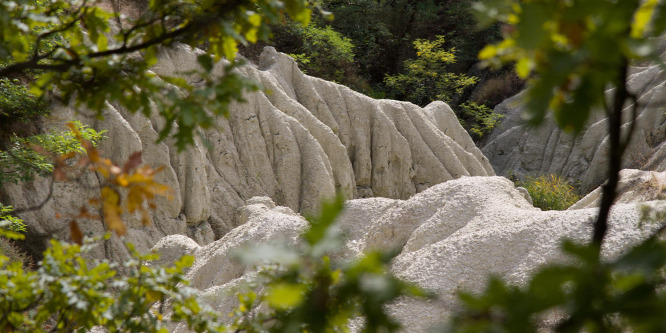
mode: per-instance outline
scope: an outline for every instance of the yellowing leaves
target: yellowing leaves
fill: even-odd
[[[522,79],[527,78],[530,72],[532,65],[532,61],[528,58],[522,58],[516,63],[515,67],[515,70],[519,77],[524,78]]]
[[[222,52],[227,59],[231,61],[233,61],[238,51],[237,41],[232,37],[226,36],[225,35],[222,39]]]
[[[89,202],[93,204],[101,204],[102,214],[106,227],[117,235],[122,236],[128,232],[123,220],[123,215],[127,213],[132,214],[137,212],[141,213],[141,220],[144,225],[149,225],[151,221],[148,209],[155,209],[154,199],[158,196],[170,198],[168,186],[155,182],[154,177],[157,172],[161,171],[162,167],[154,169],[147,165],[142,165],[142,152],[134,152],[124,164],[122,168],[115,164],[111,160],[101,157],[98,151],[91,143],[84,140],[78,130],[72,125],[68,125],[87,152],[76,165],[81,166],[87,165],[89,169],[97,173],[102,177],[101,184],[101,200],[94,199]],[[72,234],[76,241],[79,242],[80,232],[77,224],[71,224]],[[83,208],[78,218],[89,218],[92,216],[87,213],[87,209]]]
[[[639,8],[634,15],[634,19],[631,26],[631,32],[630,34],[632,38],[642,38],[644,34],[647,29],[652,17],[656,7],[659,1],[655,0],[647,0],[642,2]]]
[[[294,284],[282,283],[274,285],[270,288],[265,299],[269,306],[278,309],[290,309],[300,304],[303,300],[304,293],[306,290],[304,285],[300,284]]]
[[[117,235],[122,236],[126,234],[126,228],[121,219],[122,210],[120,206],[120,196],[118,192],[108,187],[103,187],[101,191],[103,215],[105,224],[109,230],[115,232]]]
[[[489,44],[484,47],[479,53],[478,58],[481,60],[485,60],[489,59],[493,57],[497,54],[497,47],[493,45]]]

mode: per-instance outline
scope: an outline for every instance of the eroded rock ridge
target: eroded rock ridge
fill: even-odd
[[[164,125],[159,117],[146,117],[109,104],[104,113],[105,120],[97,123],[86,117],[86,110],[56,105],[52,116],[45,120],[47,127],[58,127],[72,119],[79,119],[109,133],[100,148],[104,155],[121,164],[135,151],[143,151],[144,163],[165,168],[156,178],[173,189],[173,200],[159,199],[151,227],[143,227],[138,217],[128,216],[128,239],[145,251],[167,234],[186,234],[201,244],[209,243],[240,224],[238,210],[250,197],[263,196],[296,212],[314,212],[322,198],[331,197],[339,190],[347,198],[372,197],[407,198],[436,184],[464,176],[494,175],[493,169],[466,133],[449,107],[440,101],[423,108],[404,102],[372,99],[340,85],[303,74],[291,58],[267,47],[258,66],[248,65],[238,69],[242,74],[262,84],[266,92],[246,93],[245,102],[232,105],[229,117],[217,119],[217,128],[205,130],[203,135],[213,148],[207,149],[201,141],[180,154],[168,142],[156,143],[157,133]],[[68,238],[67,216],[75,214],[82,203],[97,195],[95,187],[100,181],[91,175],[84,183],[56,183],[53,199],[41,210],[22,214],[36,240],[39,236]],[[2,202],[19,207],[35,205],[48,193],[49,180],[41,179],[30,183],[2,186]],[[198,51],[185,46],[177,46],[164,51],[153,70],[158,74],[174,75],[196,68]],[[86,234],[100,234],[104,229],[100,221],[90,221],[81,225]],[[100,256],[122,257],[124,247],[116,242]],[[197,77],[186,77],[195,85]],[[213,69],[222,75],[221,65]]]

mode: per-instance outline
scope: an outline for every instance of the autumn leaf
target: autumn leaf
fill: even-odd
[[[123,172],[125,172],[126,173],[135,168],[140,164],[142,163],[142,152],[140,151],[136,151],[138,152],[135,152],[130,156],[126,162],[123,167]]]
[[[126,227],[121,219],[122,209],[120,205],[120,196],[118,192],[113,189],[109,187],[104,187],[102,190],[102,205],[105,222],[109,230],[115,232],[119,236],[124,236],[126,233]]]
[[[73,241],[78,244],[81,245],[83,244],[83,234],[78,225],[76,221],[71,221],[70,224],[70,234]]]

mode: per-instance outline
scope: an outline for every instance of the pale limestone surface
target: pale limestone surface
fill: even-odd
[[[174,234],[166,236],[161,239],[153,246],[152,250],[159,255],[159,259],[150,263],[153,265],[157,265],[169,267],[174,265],[175,262],[185,255],[192,255],[201,247],[193,239],[183,235]]]
[[[243,223],[237,210],[249,199],[256,196],[270,197],[277,204],[304,213],[316,211],[322,198],[332,197],[339,190],[347,198],[372,197],[407,198],[436,184],[459,177],[494,175],[493,169],[468,136],[449,107],[440,101],[423,108],[404,102],[372,99],[340,85],[303,74],[291,58],[266,47],[258,66],[248,65],[238,69],[240,73],[262,84],[266,92],[247,93],[244,97],[248,103],[233,103],[228,118],[218,117],[216,127],[204,131],[205,139],[212,145],[209,151],[198,137],[195,145],[179,153],[169,140],[156,144],[159,130],[164,127],[163,120],[154,114],[150,117],[130,113],[121,107],[107,104],[103,121],[96,121],[86,109],[55,105],[53,115],[45,120],[46,127],[63,129],[66,121],[76,119],[108,132],[109,138],[99,145],[103,155],[122,165],[133,152],[142,150],[144,162],[154,167],[164,167],[156,179],[172,188],[173,201],[158,198],[150,227],[142,226],[140,216],[127,216],[128,238],[141,251],[148,251],[162,236],[176,234],[187,235],[202,245],[224,236],[227,232]],[[41,210],[20,215],[28,222],[32,239],[54,237],[69,238],[68,217],[77,213],[80,206],[96,195],[99,179],[93,175],[82,184],[58,183],[55,188],[54,199]],[[196,56],[202,52],[179,44],[162,52],[153,71],[159,75],[177,75],[197,68]],[[34,204],[47,195],[49,182],[41,179],[31,183],[2,186],[0,197],[3,203],[23,207]],[[114,238],[95,257],[121,258],[128,252],[118,239]],[[104,229],[99,221],[84,221],[80,226],[86,234],[100,234]],[[187,80],[196,85],[200,78],[188,75]],[[212,71],[222,76],[222,67],[220,63]]]
[[[404,299],[391,306],[390,310],[405,326],[407,332],[424,332],[429,326],[442,322],[450,312],[456,308],[456,291],[462,289],[481,292],[489,275],[494,274],[517,284],[524,283],[535,269],[546,262],[560,262],[566,259],[559,250],[562,239],[568,238],[578,242],[586,242],[591,239],[592,223],[597,212],[596,208],[561,211],[542,211],[532,206],[521,192],[508,179],[499,177],[464,177],[436,185],[406,200],[381,198],[347,200],[346,209],[337,222],[346,235],[346,243],[342,252],[334,256],[334,260],[343,260],[355,257],[368,250],[395,250],[399,253],[392,263],[392,270],[399,276],[435,292],[439,298],[428,302]],[[290,244],[297,244],[298,235],[306,226],[305,219],[274,204],[267,198],[257,198],[249,201],[242,215],[245,223],[219,240],[195,252],[196,263],[188,274],[207,302],[226,313],[236,305],[235,293],[244,282],[253,278],[254,270],[232,259],[234,251],[249,243],[285,240]],[[637,203],[628,198],[612,210],[609,233],[603,249],[606,258],[616,256],[629,246],[644,238],[654,229],[655,225],[639,226],[640,209]],[[664,208],[665,201],[653,201],[646,204]]]
[[[592,112],[591,118],[580,134],[575,138],[561,131],[549,115],[541,127],[530,129],[523,126],[522,116],[525,106],[522,100],[525,94],[522,93],[503,102],[495,108],[495,112],[505,114],[501,124],[492,132],[482,149],[498,174],[507,176],[512,174],[521,177],[525,175],[558,174],[574,182],[579,181],[583,191],[590,191],[607,179],[606,164],[609,156],[607,128],[607,122],[602,111],[596,110]],[[625,154],[623,168],[635,168],[645,170],[666,171],[666,115],[663,107],[666,103],[666,74],[657,63],[639,63],[632,67],[628,82],[629,90],[638,96],[638,114],[635,132]],[[625,110],[626,114],[630,114],[633,105],[626,105]],[[627,117],[622,128],[626,131],[629,125]],[[661,45],[662,50],[666,45]]]
[[[625,169],[620,172],[620,180],[618,184],[616,203],[620,203],[641,202],[655,200],[662,200],[666,198],[666,172],[644,171],[633,169]],[[568,210],[598,207],[600,206],[603,188],[601,186],[596,189],[568,208]]]

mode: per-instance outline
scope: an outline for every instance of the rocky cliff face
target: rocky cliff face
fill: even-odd
[[[604,113],[600,110],[594,112],[586,128],[576,137],[563,133],[551,119],[547,118],[542,126],[532,129],[524,127],[521,116],[525,107],[521,100],[524,95],[520,94],[505,101],[496,107],[495,112],[505,114],[503,122],[490,136],[482,150],[499,175],[518,175],[559,174],[573,181],[579,181],[583,191],[592,190],[606,179],[606,164],[609,157],[607,127]],[[638,113],[636,129],[625,155],[623,168],[636,168],[645,170],[666,171],[666,116],[664,112],[666,101],[666,74],[658,64],[646,63],[634,66],[628,81],[629,90],[638,96]],[[627,105],[625,111],[629,114],[634,105]],[[628,126],[628,117],[623,126],[625,130]]]
[[[121,108],[109,104],[104,114],[105,120],[97,123],[86,117],[86,110],[56,104],[53,116],[45,120],[49,128],[61,126],[66,121],[77,118],[101,130],[108,130],[108,139],[101,144],[103,155],[121,164],[135,151],[143,151],[144,162],[154,167],[165,166],[156,179],[174,189],[173,201],[158,200],[151,227],[142,227],[139,218],[128,216],[128,239],[146,251],[165,235],[185,233],[202,245],[222,236],[240,224],[237,209],[253,196],[264,196],[296,212],[314,212],[321,199],[342,192],[346,198],[381,197],[405,199],[436,184],[464,176],[494,175],[493,169],[460,125],[450,108],[444,103],[436,102],[422,108],[409,103],[387,100],[375,100],[340,85],[304,75],[291,58],[268,47],[262,55],[259,66],[248,65],[239,70],[243,74],[261,83],[267,92],[247,93],[246,102],[233,105],[229,117],[217,119],[217,128],[205,130],[204,137],[212,146],[207,150],[201,141],[180,154],[166,142],[156,144],[157,132],[163,125],[161,119],[134,115]],[[92,175],[80,183],[56,183],[52,200],[43,209],[20,215],[28,222],[32,239],[52,236],[68,238],[67,216],[76,213],[81,204],[94,196],[99,181]],[[24,207],[35,204],[48,193],[49,180],[41,179],[31,183],[2,186],[0,197],[4,203]],[[153,71],[159,74],[174,74],[195,68],[197,52],[181,45],[164,51]],[[98,256],[123,257],[124,247],[116,239]],[[81,223],[84,233],[99,234],[104,228],[98,220]],[[193,84],[198,78],[187,77]]]

